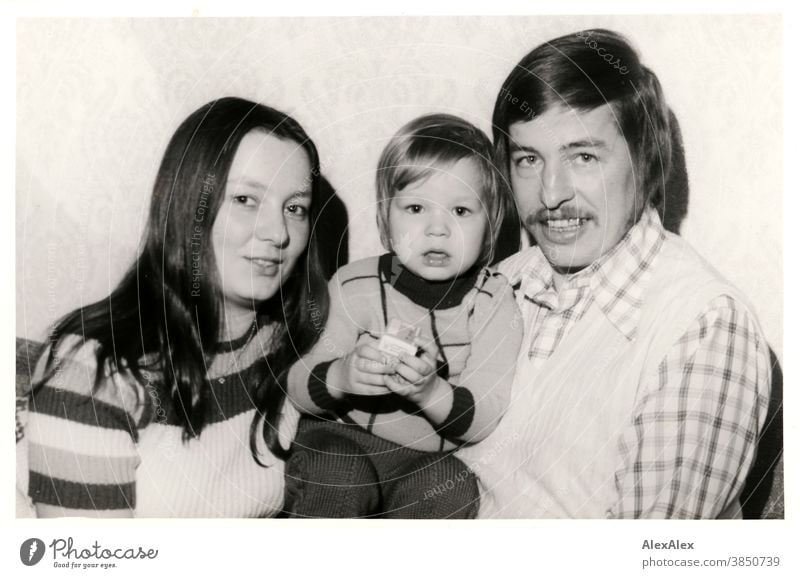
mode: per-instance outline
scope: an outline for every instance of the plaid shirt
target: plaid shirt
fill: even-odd
[[[619,499],[606,511],[609,518],[715,518],[741,492],[767,412],[771,374],[768,349],[754,320],[742,304],[725,294],[712,300],[659,364],[657,374],[639,385],[631,421],[616,442],[623,466],[615,475]],[[594,301],[614,325],[631,340],[636,334],[640,310],[654,260],[665,240],[665,233],[656,212],[650,208],[618,245],[586,269],[564,279],[559,290],[555,291],[553,270],[539,249],[530,249],[526,265],[516,272],[504,271],[515,289],[527,330],[523,346],[531,361],[526,372],[534,376]]]

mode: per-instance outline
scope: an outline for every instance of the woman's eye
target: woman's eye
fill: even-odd
[[[252,207],[252,206],[256,206],[256,200],[252,197],[248,195],[235,195],[231,198],[235,204]]]
[[[299,218],[304,218],[308,215],[309,209],[305,206],[297,204],[292,204],[287,206],[286,211],[292,216]]]

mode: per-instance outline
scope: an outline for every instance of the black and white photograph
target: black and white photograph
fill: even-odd
[[[131,548],[148,557],[142,519],[193,529],[229,527],[255,545],[259,526],[306,541],[299,528],[372,534],[371,526],[411,541],[390,547],[410,565],[415,532],[473,532],[475,543],[491,528],[567,531],[566,520],[587,533],[625,532],[631,574],[706,565],[772,575],[787,569],[789,552],[757,540],[750,551],[697,550],[688,533],[710,521],[745,544],[748,533],[788,523],[791,469],[784,451],[784,94],[784,19],[780,13],[537,14],[533,4],[527,14],[443,15],[218,16],[199,7],[167,16],[32,16],[15,18],[13,143],[15,363],[14,519],[21,562],[139,572],[161,560],[122,560],[96,553]],[[81,558],[59,517],[119,545]],[[245,518],[279,518],[239,526]]]

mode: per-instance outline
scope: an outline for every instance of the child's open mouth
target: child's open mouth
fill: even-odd
[[[429,251],[423,254],[423,260],[426,265],[432,267],[441,267],[445,266],[449,263],[450,259],[450,255],[448,253],[441,251]]]

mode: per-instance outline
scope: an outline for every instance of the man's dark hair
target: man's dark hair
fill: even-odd
[[[633,157],[635,186],[644,205],[636,210],[637,217],[647,202],[658,209],[664,202],[664,190],[671,163],[671,140],[669,113],[660,84],[655,74],[642,64],[636,51],[624,37],[614,31],[596,29],[572,33],[544,43],[534,49],[521,60],[505,81],[496,100],[493,116],[493,133],[497,166],[503,173],[506,187],[509,182],[508,130],[511,124],[529,121],[553,107],[560,106],[585,112],[605,104],[609,104],[620,132],[626,140]]]

